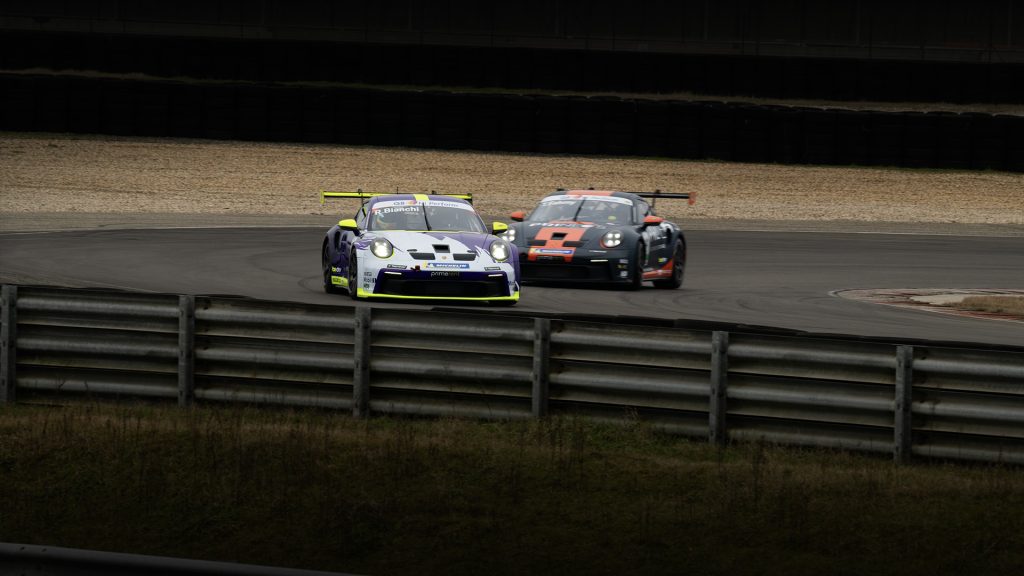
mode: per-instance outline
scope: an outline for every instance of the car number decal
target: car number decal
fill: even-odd
[[[565,262],[570,262],[575,252],[575,248],[565,246],[564,242],[579,242],[583,237],[586,231],[585,229],[562,226],[545,226],[536,233],[535,240],[545,241],[544,247],[531,247],[527,255],[529,261],[536,261],[539,255],[553,255],[562,256]],[[552,238],[556,234],[562,235],[559,239]]]

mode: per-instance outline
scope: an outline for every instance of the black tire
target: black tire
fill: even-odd
[[[673,260],[672,275],[669,279],[656,280],[652,283],[656,288],[667,289],[676,289],[682,286],[685,269],[685,249],[682,242],[677,242],[672,255]]]
[[[322,251],[322,264],[323,286],[324,291],[329,294],[338,294],[342,293],[342,290],[334,286],[331,280],[332,275],[330,270],[329,253],[327,245],[325,242]]]
[[[359,300],[358,291],[358,270],[356,252],[354,247],[350,254],[347,273],[348,283],[348,293],[353,300]]]
[[[643,284],[644,258],[645,254],[644,245],[642,242],[638,242],[637,247],[632,264],[633,269],[628,290],[639,290]]]

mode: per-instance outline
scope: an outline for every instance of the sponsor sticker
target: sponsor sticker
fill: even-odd
[[[575,251],[572,249],[564,249],[542,248],[534,248],[533,252],[537,254],[567,255],[572,255]]]
[[[589,201],[593,201],[608,202],[612,203],[628,205],[632,206],[633,202],[630,199],[613,196],[590,196],[588,195],[584,197]]]
[[[467,269],[471,266],[467,263],[451,262],[428,262],[426,265],[427,268],[442,269]]]
[[[593,223],[588,223],[569,221],[557,221],[555,222],[529,223],[529,227],[541,227],[545,228],[549,227],[562,228],[582,228],[587,229],[596,227]]]
[[[403,265],[395,264],[388,264],[387,267],[389,269],[398,269],[402,270],[407,269],[407,266]]]
[[[583,194],[571,196],[570,199],[565,199],[558,196],[549,197],[541,200],[541,203],[545,205],[558,205],[577,202],[584,200],[590,202],[595,201],[632,205],[632,201],[627,198],[612,196],[602,196]]]
[[[375,208],[370,211],[373,213],[387,214],[392,213],[414,213],[419,212],[419,208],[416,206],[394,206],[390,207]]]
[[[461,274],[461,272],[456,270],[435,270],[430,273],[431,277],[459,277]]]
[[[473,207],[468,204],[450,201],[440,200],[434,200],[432,199],[425,202],[426,206],[437,207],[441,207],[456,208],[466,210],[473,211]]]
[[[392,207],[397,207],[416,208],[417,201],[414,199],[412,200],[401,200],[381,201],[374,204],[372,211],[376,211],[382,209]]]
[[[500,271],[501,269],[501,267],[497,266],[487,266],[486,268],[485,266],[485,271]]]

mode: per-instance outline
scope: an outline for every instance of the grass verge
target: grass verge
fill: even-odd
[[[969,296],[954,305],[956,308],[1000,314],[1007,314],[1016,315],[1024,317],[1024,296]]]
[[[92,405],[53,407],[18,405],[0,408],[0,541],[16,542],[372,574],[494,574],[517,573],[600,574],[915,574],[1010,573],[1024,564],[1024,476],[1019,469],[935,464],[895,467],[888,460],[836,452],[786,449],[762,443],[722,448],[653,432],[641,423],[605,425],[567,416],[538,421],[486,423],[456,420],[353,419],[336,413],[216,408],[181,410],[172,407]]]

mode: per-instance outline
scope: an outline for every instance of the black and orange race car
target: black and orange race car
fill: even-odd
[[[522,281],[533,283],[607,284],[632,289],[639,289],[645,281],[652,281],[655,287],[673,289],[682,285],[686,260],[686,242],[681,227],[653,214],[656,199],[686,199],[693,205],[696,195],[687,193],[629,192],[560,189],[541,200],[528,215],[520,210],[509,215],[514,222],[504,234],[504,238],[518,247]]]

